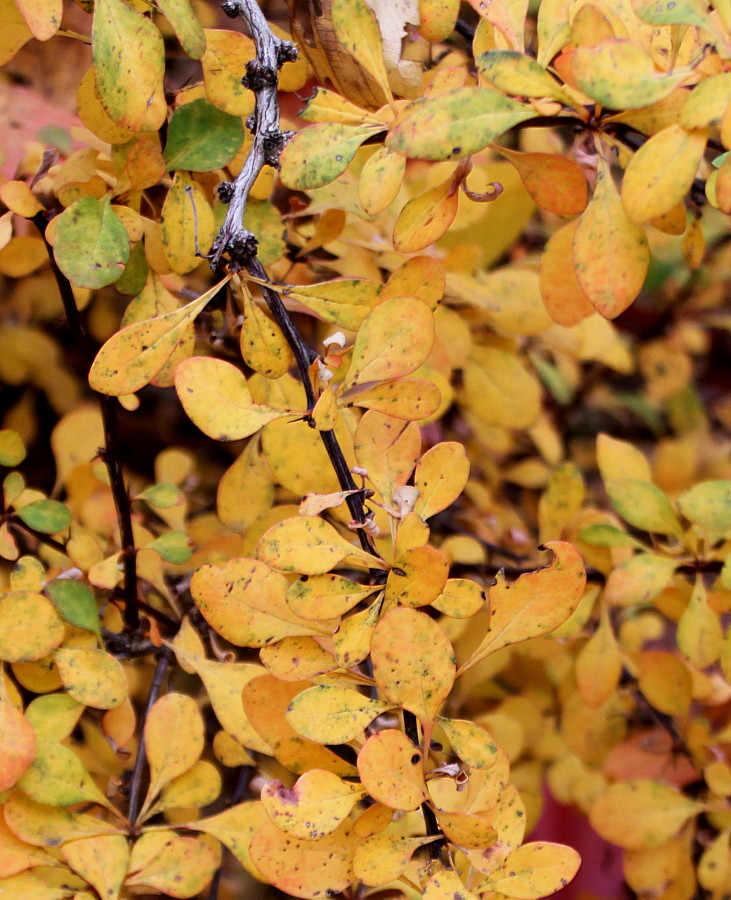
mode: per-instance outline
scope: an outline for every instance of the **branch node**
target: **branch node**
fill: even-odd
[[[272,66],[270,66],[256,58],[246,63],[246,75],[240,80],[243,86],[257,93],[267,87],[276,87],[278,80],[277,70]]]
[[[234,193],[234,184],[231,182],[223,182],[218,185],[217,190],[220,201],[225,204],[231,203]]]
[[[233,19],[238,17],[240,14],[240,10],[238,4],[233,0],[222,0],[220,5],[222,10],[228,17]]]
[[[281,41],[277,46],[277,62],[278,68],[282,68],[283,65],[288,62],[295,62],[299,57],[298,49],[295,44],[289,41]]]

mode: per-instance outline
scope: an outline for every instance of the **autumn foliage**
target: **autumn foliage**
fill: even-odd
[[[279,890],[293,897],[538,900],[569,885],[581,865],[574,847],[531,837],[547,797],[576,808],[600,838],[621,849],[624,890],[645,900],[720,900],[731,895],[731,496],[728,291],[731,286],[731,6],[728,0],[469,0],[290,0],[283,2],[171,0],[0,0],[5,136],[0,198],[0,378],[3,382],[0,650],[0,895],[31,900],[128,900],[136,896],[236,898]]]

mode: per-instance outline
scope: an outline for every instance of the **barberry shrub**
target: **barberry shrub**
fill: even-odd
[[[652,900],[720,899],[731,895],[731,476],[727,371],[731,245],[731,7],[727,0],[539,0],[324,0],[317,2],[158,0],[1,0],[0,52],[7,121],[0,230],[3,512],[0,527],[0,894],[29,900],[242,897],[257,880],[295,897],[539,900],[569,885],[581,864],[576,848],[530,837],[549,792],[586,815],[597,836],[621,848],[625,889]]]

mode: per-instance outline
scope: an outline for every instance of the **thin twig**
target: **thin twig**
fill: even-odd
[[[253,145],[241,171],[233,184],[222,185],[219,193],[229,206],[224,222],[214,242],[211,263],[213,270],[218,269],[224,260],[230,271],[239,271],[244,269],[260,282],[269,279],[257,255],[257,240],[242,224],[250,191],[264,165],[277,166],[282,149],[291,135],[280,131],[278,96],[278,71],[285,62],[296,60],[297,50],[293,43],[278,39],[272,32],[261,9],[256,0],[223,0],[222,9],[232,18],[241,16],[247,24],[256,46],[256,58],[247,63],[244,83],[255,93],[255,112],[249,123],[254,135]],[[275,320],[282,330],[294,355],[305,391],[308,410],[312,410],[317,400],[309,371],[316,354],[306,345],[278,293],[261,284],[262,294]],[[334,431],[322,431],[321,437],[343,492],[357,489]],[[345,499],[354,522],[364,524],[367,518],[361,495],[351,494]],[[361,546],[365,551],[375,555],[376,551],[367,533],[361,527],[357,531]]]
[[[131,506],[122,471],[116,406],[113,398],[100,394],[99,400],[104,432],[105,446],[101,454],[108,471],[120,533],[124,563],[124,575],[123,594],[125,602],[124,621],[127,629],[135,632],[139,627],[138,588],[136,553],[132,524]],[[59,268],[50,245],[46,238],[46,231],[49,221],[47,211],[42,211],[32,218],[45,244],[50,264],[61,298],[68,325],[74,340],[86,360],[90,363],[95,350],[83,326],[70,281]]]
[[[128,818],[131,826],[135,827],[140,810],[142,781],[147,759],[143,732],[140,736],[140,740],[131,782],[129,799]],[[152,707],[157,700],[168,668],[173,656],[173,651],[168,646],[164,646],[160,649],[143,719],[145,722]]]

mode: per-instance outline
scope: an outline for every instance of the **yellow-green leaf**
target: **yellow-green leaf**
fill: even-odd
[[[285,186],[298,190],[308,190],[328,184],[344,172],[361,144],[370,137],[383,130],[382,126],[361,125],[355,126],[333,123],[322,123],[310,126],[297,134],[285,147],[280,159],[282,181]]]
[[[591,47],[579,47],[575,52],[572,65],[573,73],[581,90],[593,99],[612,109],[637,109],[649,106],[669,95],[687,76],[687,71],[660,73],[655,69],[651,54],[643,45],[626,40],[615,40],[609,39]]]
[[[475,153],[516,125],[538,115],[532,107],[490,90],[472,87],[465,87],[414,103],[388,135],[386,141],[387,147],[408,157],[432,160],[456,159]]]
[[[484,769],[492,767],[497,760],[497,748],[486,729],[472,721],[437,717],[437,723],[443,729],[450,743],[455,754],[472,768]]]
[[[678,506],[683,516],[697,526],[711,533],[726,534],[731,528],[731,480],[716,480],[702,482],[693,486],[678,497]]]
[[[680,535],[683,531],[667,495],[651,483],[631,478],[611,478],[604,482],[610,500],[615,509],[630,525],[649,532],[668,535]]]
[[[34,759],[30,766],[18,781],[18,786],[36,802],[53,806],[68,806],[78,803],[98,804],[113,809],[109,801],[99,789],[75,752],[69,748],[59,743],[44,743],[38,746]]]
[[[415,852],[421,847],[434,840],[434,836],[422,836],[410,837],[388,833],[371,835],[358,845],[353,861],[354,876],[365,885],[376,887],[384,885],[397,879],[405,869]]]
[[[20,791],[15,791],[9,798],[4,807],[5,820],[16,837],[28,844],[35,846],[56,847],[68,841],[97,835],[118,833],[118,829],[98,818],[84,814],[73,814],[62,808],[37,803]]]
[[[383,56],[382,39],[378,21],[373,11],[364,0],[333,0],[331,8],[332,21],[338,40],[345,50],[355,58],[359,64],[376,82],[387,97],[392,96]]]
[[[214,215],[201,185],[187,172],[177,171],[163,204],[161,230],[163,254],[171,270],[177,274],[183,275],[189,273],[200,265],[202,248],[207,248],[211,245],[215,232]],[[176,142],[182,156],[186,151],[185,137],[178,132],[179,138]],[[194,158],[189,160],[173,160],[173,164],[188,164],[193,168],[197,163]],[[172,156],[176,149],[175,145],[171,146],[169,140],[167,149]],[[182,109],[187,109],[195,104],[185,104]],[[184,119],[180,129],[187,130]],[[197,123],[193,122],[189,129],[197,128]],[[208,158],[205,146],[202,155]],[[191,151],[195,152],[196,148],[192,146]]]
[[[294,301],[324,321],[353,331],[357,330],[366,316],[377,303],[381,287],[377,283],[359,279],[336,279],[328,282],[297,286],[280,286],[272,285],[272,289],[279,290],[285,299]]]
[[[117,659],[100,649],[85,647],[65,647],[55,651],[54,658],[60,676],[69,695],[82,705],[103,709],[110,709],[119,705],[128,695],[129,690],[125,672]]]
[[[167,839],[162,847],[156,846],[157,852],[143,860],[143,851],[140,845],[147,839],[159,840],[160,833],[143,834],[134,846],[130,860],[130,873],[124,883],[130,887],[143,886],[175,898],[191,898],[199,894],[210,882],[221,861],[221,848],[218,840],[206,834],[194,837],[177,835],[172,832],[165,832]]]
[[[560,83],[539,63],[525,54],[512,50],[491,50],[479,55],[475,60],[479,73],[483,79],[503,91],[514,95],[535,98],[548,97],[559,101],[565,105],[572,106],[575,102],[568,96]]]
[[[721,121],[724,111],[728,104],[731,93],[731,73],[728,72],[710,77],[696,85],[690,94],[686,96],[680,109],[679,125],[688,130],[705,128],[712,125],[718,125]]]
[[[360,736],[372,720],[390,707],[386,702],[372,699],[349,688],[332,685],[317,685],[302,692],[290,704],[285,716],[286,720],[295,731],[310,739],[323,744],[336,744],[347,743]]]
[[[206,49],[206,35],[197,17],[191,6],[190,0],[158,0],[159,9],[168,20],[186,53],[194,59],[201,59]]]
[[[297,615],[307,619],[319,620],[342,616],[368,596],[381,589],[379,585],[364,585],[335,574],[321,574],[302,578],[292,583],[287,590],[286,601],[291,610]]]
[[[258,880],[263,880],[251,860],[249,849],[251,839],[256,832],[268,819],[260,801],[249,801],[236,805],[213,816],[187,823],[186,828],[207,833],[217,838],[231,852],[250,874]]]
[[[163,39],[157,27],[150,19],[120,0],[96,0],[92,29],[92,50],[97,94],[110,118],[117,124],[134,131],[156,131],[164,122],[167,111],[163,82],[165,55]]]
[[[709,605],[706,590],[701,578],[697,576],[693,592],[687,607],[680,619],[677,628],[677,640],[678,648],[693,665],[699,668],[704,668],[713,664],[717,659],[723,645],[723,629],[718,615]]]
[[[55,259],[64,275],[77,287],[97,289],[113,283],[120,278],[130,255],[130,241],[125,227],[112,209],[109,196],[100,201],[93,197],[83,197],[62,213],[57,222],[53,250]]]

